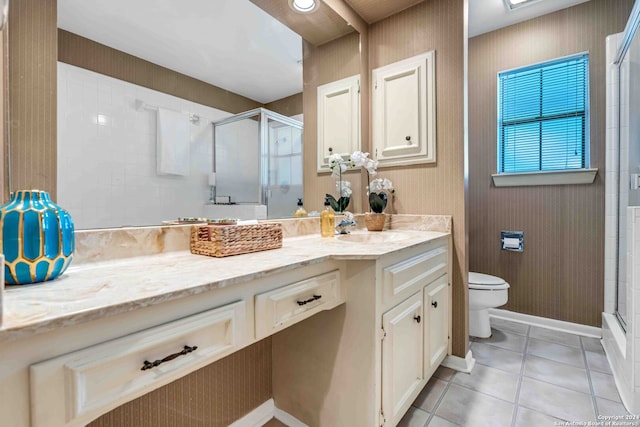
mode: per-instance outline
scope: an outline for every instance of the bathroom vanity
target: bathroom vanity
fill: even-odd
[[[449,226],[441,231],[393,230],[377,233],[362,231],[332,239],[311,235],[285,238],[281,249],[218,259],[194,255],[185,250],[85,263],[71,268],[58,280],[40,285],[6,288],[3,297],[4,318],[0,331],[0,411],[5,426],[81,426],[118,406],[207,365],[270,335],[273,345],[273,392],[276,406],[311,426],[395,426],[442,360],[450,352],[451,304],[451,235]],[[174,233],[178,242],[188,229],[177,227],[163,233]]]

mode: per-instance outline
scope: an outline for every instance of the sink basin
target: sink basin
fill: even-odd
[[[404,233],[389,231],[385,231],[381,232],[360,232],[348,234],[340,234],[335,236],[336,239],[344,242],[363,243],[378,243],[393,242],[408,239],[410,236]]]

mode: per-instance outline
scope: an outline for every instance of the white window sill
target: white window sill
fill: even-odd
[[[522,186],[557,185],[584,184],[590,184],[594,182],[598,169],[595,168],[591,169],[587,169],[560,171],[530,172],[522,173],[492,174],[494,185],[497,187]]]

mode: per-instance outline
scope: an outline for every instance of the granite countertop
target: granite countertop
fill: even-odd
[[[394,230],[378,233],[368,243],[367,232],[358,231],[347,237],[324,238],[314,235],[287,238],[283,239],[283,248],[223,258],[215,258],[192,254],[188,251],[178,251],[71,266],[63,275],[54,281],[33,285],[6,287],[3,296],[3,316],[0,328],[0,342],[108,316],[135,310],[139,308],[205,292],[332,259],[339,260],[374,260],[382,256],[445,236],[450,233],[433,231]]]

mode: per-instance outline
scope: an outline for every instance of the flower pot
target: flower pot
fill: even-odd
[[[29,284],[51,280],[57,277],[65,271],[71,262],[75,246],[74,226],[70,215],[63,209],[51,201],[48,193],[36,190],[23,190],[11,194],[10,200],[7,204],[0,206],[0,240],[5,258],[4,264],[6,284],[14,285]]]
[[[384,227],[386,219],[386,214],[382,213],[365,213],[365,223],[368,231],[382,231]]]

